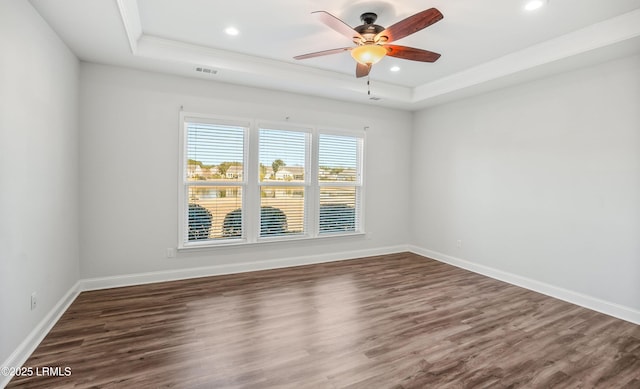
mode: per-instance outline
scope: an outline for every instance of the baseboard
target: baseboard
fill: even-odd
[[[25,362],[41,342],[80,293],[80,283],[78,280],[67,292],[29,334],[0,367],[22,367]],[[0,388],[4,388],[13,377],[0,375]]]
[[[409,251],[419,255],[423,256],[480,274],[543,294],[611,316],[636,324],[640,325],[640,311],[614,303],[606,301],[587,295],[507,272],[454,257],[434,251],[411,245],[409,245]]]
[[[108,277],[92,278],[81,280],[81,290],[86,291],[161,282],[203,277],[273,269],[353,259],[371,256],[383,255],[407,251],[407,245],[399,245],[380,248],[314,255],[272,260],[248,262],[233,264],[226,264],[213,266],[142,273]]]

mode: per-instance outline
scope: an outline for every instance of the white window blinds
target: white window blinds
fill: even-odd
[[[259,170],[260,192],[260,237],[288,236],[307,233],[305,197],[308,184],[307,163],[310,134],[306,132],[274,129],[260,128],[259,133]]]
[[[361,224],[362,148],[362,137],[332,135],[320,133],[319,138],[318,174],[319,194],[319,215],[318,234],[325,234],[351,232],[360,232]]]
[[[186,149],[183,174],[185,195],[188,206],[186,214],[183,242],[187,244],[211,240],[238,239],[243,236],[242,212],[243,206],[243,193],[245,178],[244,168],[246,127],[192,122],[186,122]]]

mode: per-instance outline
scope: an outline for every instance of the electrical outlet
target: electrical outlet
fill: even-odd
[[[176,256],[176,252],[174,248],[167,248],[166,253],[167,258],[172,258]]]
[[[34,291],[31,295],[30,306],[31,310],[35,310],[37,307],[37,293],[35,292]]]

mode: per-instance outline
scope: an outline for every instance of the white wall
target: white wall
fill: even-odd
[[[0,9],[0,248],[0,362],[7,360],[17,347],[79,279],[78,227],[79,223],[78,192],[78,88],[79,62],[27,1],[1,1]],[[37,291],[40,305],[34,311],[30,311],[30,294]]]
[[[635,56],[564,74],[417,112],[413,137],[412,243],[422,249],[519,276],[640,311],[640,57]],[[458,249],[456,240],[463,241]]]
[[[188,78],[149,73],[101,65],[81,63],[81,236],[82,278],[90,278],[263,261],[318,255],[338,256],[342,253],[359,250],[372,251],[406,244],[409,232],[408,221],[409,154],[412,117],[411,113],[373,107]],[[291,122],[328,125],[335,127],[361,129],[368,125],[366,151],[366,228],[371,237],[337,238],[291,243],[272,243],[247,247],[219,248],[200,251],[179,252],[176,258],[166,258],[166,249],[177,245],[177,221],[179,109],[182,105],[186,111],[282,121],[288,116]]]

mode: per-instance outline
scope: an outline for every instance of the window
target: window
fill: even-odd
[[[321,134],[319,136],[319,166],[318,173],[319,195],[319,233],[323,234],[343,232],[354,232],[360,230],[360,205],[362,180],[360,167],[362,144],[362,138],[350,136],[341,136]]]
[[[241,217],[243,206],[243,195],[246,184],[244,169],[245,165],[245,141],[249,124],[217,124],[188,120],[185,124],[186,137],[184,168],[184,196],[187,207],[184,215],[187,228],[183,229],[182,242],[195,242],[217,240],[241,239],[243,235]]]
[[[180,200],[180,248],[211,246],[234,243],[249,243],[362,233],[362,167],[364,139],[363,133],[327,131],[310,127],[293,127],[287,124],[256,124],[249,120],[228,120],[200,115],[182,114]]]
[[[305,195],[309,177],[306,170],[309,140],[309,134],[304,132],[259,128],[259,170],[261,211],[260,216],[260,237],[279,236],[286,234],[307,234],[305,212]]]

